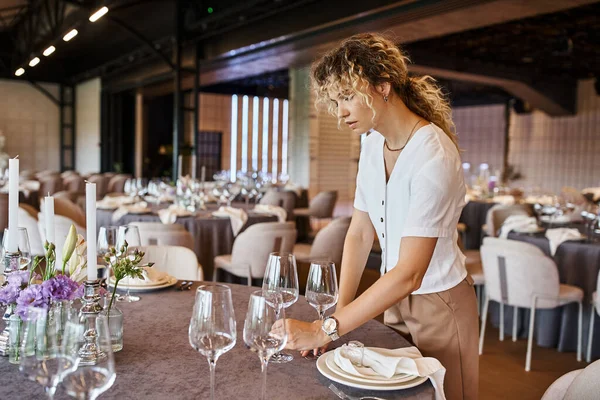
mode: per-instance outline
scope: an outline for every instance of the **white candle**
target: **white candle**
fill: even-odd
[[[45,206],[44,213],[45,218],[46,240],[49,243],[55,243],[55,239],[54,216],[54,198],[51,196],[46,196],[44,202]]]
[[[204,183],[205,181],[206,166],[205,168],[204,164],[201,168],[201,182]]]
[[[19,190],[19,159],[9,159],[9,205],[8,209],[9,213],[7,247],[8,252],[18,252],[18,226]]]
[[[182,177],[182,163],[183,157],[184,156],[180,155],[178,157],[178,177]]]
[[[193,155],[192,158],[192,178],[195,179],[196,179],[197,173],[196,175],[197,161],[196,155]]]
[[[87,236],[86,240],[87,244],[87,280],[97,280],[97,265],[96,242],[96,183],[86,183],[86,216]]]

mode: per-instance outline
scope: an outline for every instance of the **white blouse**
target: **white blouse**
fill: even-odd
[[[457,244],[458,235],[457,226],[461,211],[465,204],[465,186],[459,152],[448,136],[436,125],[430,124],[417,130],[398,158],[387,183],[383,153],[384,137],[374,130],[363,142],[360,159],[354,207],[358,210],[368,213],[380,241],[382,252],[381,274],[393,269],[398,261],[402,237],[437,237],[438,239],[431,261],[419,289],[411,294],[422,294],[438,292],[450,289],[466,278],[465,258]]]

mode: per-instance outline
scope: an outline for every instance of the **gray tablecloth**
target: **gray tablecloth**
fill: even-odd
[[[492,202],[474,201],[470,201],[465,206],[462,211],[459,221],[467,226],[467,230],[465,234],[465,241],[464,245],[466,249],[479,249],[482,236],[482,231],[481,227],[486,223],[486,218],[488,210],[496,204]]]
[[[600,244],[570,241],[562,243],[553,257],[557,266],[561,283],[573,285],[583,289],[585,294],[583,306],[583,350],[587,349],[591,304],[591,297],[596,288],[596,284],[600,268]],[[543,347],[554,347],[561,351],[577,351],[577,333],[578,307],[574,302],[564,306],[549,310],[540,310],[536,311],[535,332],[537,344]],[[509,239],[523,241],[539,247],[546,255],[550,257],[549,243],[543,234],[531,235],[511,232],[508,236]],[[520,337],[527,337],[530,315],[529,310],[519,309],[518,332]],[[600,357],[600,318],[596,318],[594,327],[593,354],[596,358]],[[512,331],[513,311],[512,307],[505,307],[505,333],[510,335]],[[490,319],[493,324],[499,327],[499,306],[492,302],[490,306]]]
[[[194,300],[194,290],[182,292],[167,288],[161,292],[141,294],[141,302],[120,305],[125,315],[123,350],[115,354],[117,373],[117,378],[113,387],[99,398],[124,400],[131,399],[209,399],[209,371],[206,359],[192,349],[188,341],[188,327]],[[219,358],[216,369],[216,398],[221,399],[257,398],[261,390],[260,363],[256,354],[245,347],[243,341],[243,326],[249,295],[255,289],[231,284],[237,327],[237,343],[233,349]],[[267,394],[268,399],[336,399],[328,387],[331,382],[319,373],[314,361],[305,360],[296,353],[293,362],[286,364],[272,364],[268,365]],[[0,398],[5,400],[20,399],[41,399],[45,396],[41,386],[28,380],[19,373],[17,366],[9,364],[8,359],[3,356],[0,360]],[[390,348],[407,347],[408,342],[390,329],[373,320],[339,340],[336,346],[351,340],[361,340],[365,345]],[[371,393],[335,384],[348,394],[359,396],[370,394],[389,399],[434,399],[434,391],[429,381],[419,386],[401,391]],[[302,298],[287,311],[290,317],[312,321],[317,315],[315,310]],[[55,399],[68,398],[60,386]]]
[[[194,238],[195,246],[194,250],[203,269],[205,279],[211,279],[214,267],[214,257],[224,254],[230,254],[232,249],[235,238],[232,231],[229,218],[221,218],[213,217],[209,212],[205,212],[197,216],[183,217],[178,218],[176,223],[182,224],[191,233]],[[147,222],[159,222],[159,216],[153,213],[147,214],[128,214],[113,223],[112,218],[113,211],[105,210],[97,210],[97,227],[115,225],[125,225],[132,222],[144,221]],[[263,222],[276,222],[278,218],[274,216],[249,212],[248,215],[248,220],[242,231],[252,224]]]

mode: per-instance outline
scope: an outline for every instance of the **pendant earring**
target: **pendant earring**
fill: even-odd
[[[384,96],[384,101],[387,102],[388,102],[388,96]]]

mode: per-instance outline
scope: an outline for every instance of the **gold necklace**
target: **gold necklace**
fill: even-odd
[[[405,143],[401,148],[397,149],[393,149],[389,147],[387,143],[387,139],[385,140],[384,141],[385,146],[389,151],[396,152],[403,150],[406,146],[408,142],[411,138],[413,134],[415,131],[415,129],[420,122],[422,120],[420,119],[419,118],[413,127]]]

